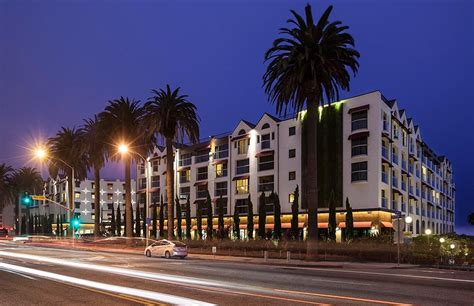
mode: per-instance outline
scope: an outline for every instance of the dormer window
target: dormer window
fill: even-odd
[[[267,123],[266,123],[262,126],[262,130],[265,129],[271,128],[269,127],[271,126]]]
[[[244,129],[241,129],[238,133],[238,135],[244,135],[246,133]]]

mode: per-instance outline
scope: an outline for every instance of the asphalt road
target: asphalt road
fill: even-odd
[[[10,242],[0,242],[0,305],[52,305],[61,304],[74,305],[85,304],[108,305],[168,304],[197,305],[215,304],[224,305],[292,305],[351,304],[384,305],[404,304],[437,305],[474,305],[474,272],[440,270],[423,268],[400,269],[362,268],[353,269],[329,268],[286,267],[194,259],[170,260],[112,253],[54,249],[20,245]]]

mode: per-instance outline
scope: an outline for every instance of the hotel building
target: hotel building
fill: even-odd
[[[420,129],[395,100],[388,100],[378,90],[320,108],[318,127],[318,165],[319,199],[318,227],[324,230],[328,227],[328,202],[332,193],[336,202],[338,229],[345,227],[345,200],[349,200],[354,212],[354,227],[359,234],[375,234],[392,230],[395,215],[411,216],[414,221],[403,230],[418,236],[429,228],[435,234],[454,232],[455,188],[451,163],[446,157],[438,155],[423,141]],[[283,230],[290,228],[291,209],[295,188],[300,187],[300,205],[299,226],[303,234],[307,225],[305,190],[306,183],[303,174],[305,154],[315,154],[305,149],[304,134],[304,111],[298,117],[278,118],[265,113],[255,124],[242,119],[231,132],[212,137],[195,145],[177,145],[174,154],[174,175],[175,193],[183,206],[190,197],[192,218],[196,216],[196,204],[205,201],[208,189],[213,201],[214,228],[217,228],[216,201],[221,195],[226,202],[224,209],[225,226],[230,227],[234,210],[239,211],[241,231],[245,235],[248,197],[252,199],[255,221],[258,217],[258,198],[263,191],[266,195],[273,191],[279,195]],[[145,204],[146,180],[145,173],[149,173],[151,183],[150,196],[152,203],[158,202],[162,196],[166,203],[166,149],[157,146],[150,157],[148,172],[141,163],[137,169],[137,185],[138,202]],[[267,226],[270,231],[273,227],[273,204],[267,204]],[[203,210],[203,229],[207,227],[205,218],[207,212]],[[197,228],[193,219],[193,229]]]
[[[76,180],[74,191],[74,215],[81,220],[81,226],[79,230],[81,234],[93,233],[94,222],[96,217],[94,211],[94,202],[95,198],[94,189],[94,180],[87,179],[82,181]],[[119,180],[108,180],[100,179],[100,186],[101,223],[107,228],[110,224],[112,213],[112,209],[116,209],[119,204],[122,215],[126,212],[124,207],[125,197],[124,182]],[[45,194],[47,198],[67,207],[69,206],[69,198],[67,186],[67,177],[61,177],[59,176],[55,179],[48,179],[45,185]],[[60,206],[48,201],[34,201],[34,205],[30,209],[30,214],[35,215],[53,215],[55,219],[57,215],[63,215],[66,224],[69,217],[68,211]],[[132,204],[135,214],[136,196],[135,188],[136,182],[132,179],[132,189],[131,193],[132,197]],[[27,209],[24,209],[25,214]]]

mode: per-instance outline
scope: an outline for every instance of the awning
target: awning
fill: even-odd
[[[229,161],[226,159],[221,159],[219,160],[214,160],[213,164],[219,164],[226,163]]]
[[[393,224],[390,222],[385,221],[381,221],[381,223],[382,227],[389,228],[393,228]]]
[[[365,132],[360,132],[352,134],[348,137],[348,140],[355,139],[357,139],[369,137],[369,131],[363,131]]]
[[[353,222],[353,227],[356,228],[370,228],[372,223],[371,221],[360,221],[358,222]],[[338,226],[336,227],[342,228],[346,228],[346,222],[339,222]],[[318,226],[319,228],[319,223]]]
[[[208,184],[208,181],[198,181],[200,182],[195,182],[194,186],[203,186]]]
[[[365,105],[349,109],[348,112],[350,114],[354,112],[362,111],[365,110],[369,110],[370,106],[368,103],[367,105]]]
[[[318,229],[321,228],[328,228],[328,223],[326,222],[318,222]]]
[[[290,229],[291,227],[291,222],[289,223],[282,223],[281,225],[282,229]],[[298,228],[303,228],[304,226],[304,222],[299,222],[298,224]]]
[[[263,151],[256,154],[255,156],[256,158],[264,156],[267,156],[274,155],[274,150],[266,150],[268,151]]]
[[[250,136],[250,134],[246,133],[248,134],[239,135],[235,137],[231,138],[231,141],[234,141],[246,138]]]
[[[232,179],[234,181],[244,179],[248,179],[249,177],[249,175],[245,175],[241,176],[237,176]]]

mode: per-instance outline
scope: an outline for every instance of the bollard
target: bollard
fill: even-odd
[[[264,261],[267,262],[268,260],[268,251],[265,250],[264,253]]]
[[[287,263],[289,263],[291,259],[291,253],[292,252],[288,251],[286,253],[286,259]]]

